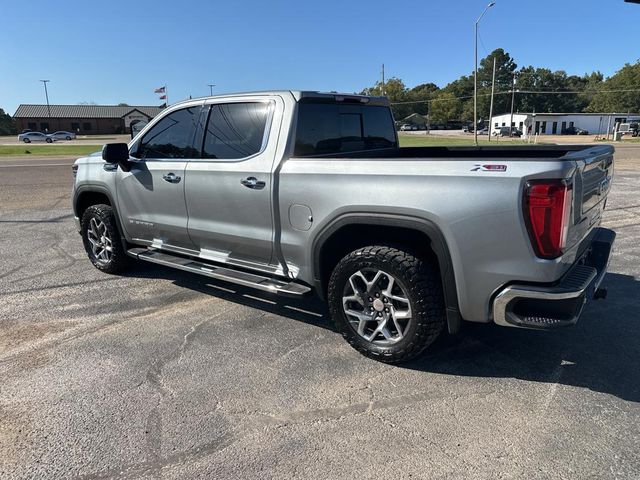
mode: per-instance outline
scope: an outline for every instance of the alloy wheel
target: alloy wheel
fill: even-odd
[[[388,345],[397,343],[403,339],[411,323],[412,317],[411,305],[402,283],[386,272],[372,268],[360,269],[350,276],[344,289],[342,301],[344,312],[355,331],[364,339],[377,345]]]

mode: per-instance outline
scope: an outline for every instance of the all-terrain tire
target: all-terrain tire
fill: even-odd
[[[337,329],[352,347],[368,357],[387,363],[400,363],[408,361],[420,355],[442,332],[445,325],[445,307],[441,280],[437,266],[431,261],[402,250],[384,245],[362,247],[341,259],[333,271],[328,284],[328,296],[329,308]],[[357,328],[346,314],[343,305],[346,290],[354,291],[349,285],[349,279],[360,271],[376,272],[376,269],[393,277],[401,287],[410,305],[411,316],[402,339],[389,344],[384,338],[380,341],[369,341],[357,332]]]
[[[84,246],[90,260],[96,268],[104,272],[112,274],[123,271],[131,265],[131,258],[127,256],[112,207],[105,204],[97,204],[89,207],[84,211],[81,221],[81,232]],[[104,253],[101,246],[104,246],[111,250]],[[91,241],[100,243],[97,248]],[[102,253],[102,257],[95,252]]]

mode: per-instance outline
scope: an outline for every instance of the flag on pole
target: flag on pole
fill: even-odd
[[[161,100],[166,100],[167,98],[167,96],[166,95],[162,95],[158,98]]]
[[[156,88],[154,91],[154,93],[165,93],[166,87],[164,86],[162,87]]]

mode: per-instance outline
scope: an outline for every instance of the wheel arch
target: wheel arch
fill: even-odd
[[[96,185],[85,185],[78,187],[74,193],[73,202],[73,208],[75,216],[81,220],[84,212],[89,206],[105,203],[113,209],[117,227],[121,235],[123,242],[125,239],[125,231],[122,227],[116,204],[113,197],[108,189],[102,186]]]
[[[314,285],[319,295],[325,299],[328,279],[338,261],[349,252],[373,242],[383,242],[411,248],[419,253],[431,255],[437,262],[443,287],[448,329],[450,333],[458,333],[462,319],[460,313],[454,272],[450,252],[443,233],[434,222],[425,219],[405,215],[363,212],[343,214],[327,224],[314,239],[312,245]],[[396,239],[399,233],[403,238]]]

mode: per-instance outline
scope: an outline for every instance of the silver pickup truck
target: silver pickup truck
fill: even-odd
[[[548,329],[575,324],[587,300],[607,295],[601,286],[616,233],[599,227],[613,175],[613,147],[605,146],[422,147],[400,149],[389,104],[385,98],[311,92],[275,91],[211,97],[174,104],[153,120],[128,144],[106,144],[100,157],[96,155],[76,160],[73,208],[87,254],[97,268],[108,273],[120,272],[135,258],[278,294],[302,296],[313,292],[327,301],[337,328],[352,346],[372,358],[391,363],[405,361],[421,353],[442,331],[457,332],[464,320],[535,329]]]

